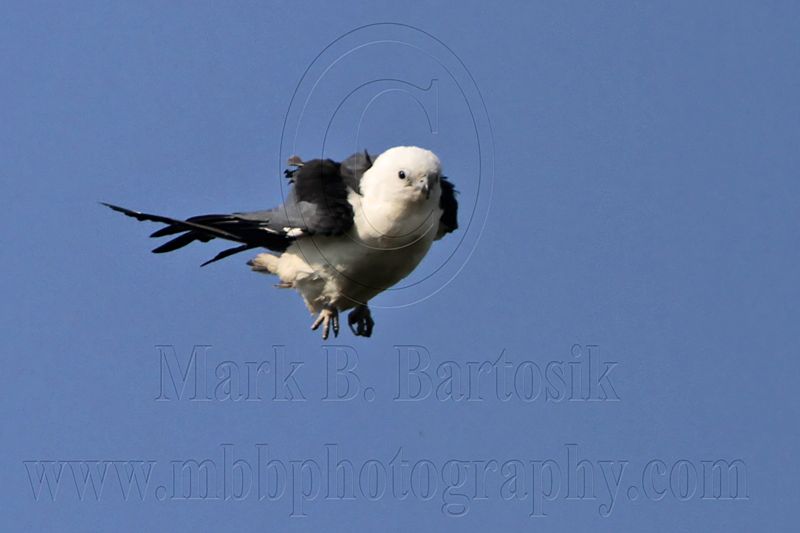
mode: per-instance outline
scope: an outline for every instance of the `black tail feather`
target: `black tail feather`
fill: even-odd
[[[214,237],[241,242],[241,238],[228,232],[214,227],[201,224],[187,220],[179,220],[159,215],[150,214],[134,211],[126,208],[102,202],[100,203],[114,210],[141,221],[146,221],[159,222],[173,226],[184,227],[183,231],[188,231],[194,229],[209,233]]]
[[[212,215],[205,215],[190,217],[185,222],[191,224],[214,227],[218,229],[222,229],[222,225],[236,221],[236,218],[231,215],[224,215],[214,214]],[[186,231],[185,227],[180,224],[171,224],[158,230],[149,236],[154,238],[167,236]]]
[[[170,252],[183,247],[197,240],[200,240],[199,236],[196,231],[192,230],[185,233],[152,250],[152,252],[157,254]]]
[[[151,238],[157,238],[175,234],[186,230],[178,225],[169,225],[164,227],[157,230],[150,235]]]
[[[242,245],[224,250],[200,266],[204,266],[248,249],[262,247],[275,251],[284,251],[291,241],[287,236],[263,230],[260,221],[243,219],[233,215],[204,215],[192,217],[186,220],[179,220],[168,217],[140,212],[107,203],[100,202],[111,209],[141,221],[148,221],[166,224],[166,226],[152,233],[151,237],[177,236],[169,241],[153,249],[153,253],[167,253],[181,248],[195,241],[206,242],[216,238],[237,242]]]
[[[217,254],[215,257],[201,264],[201,268],[212,263],[233,255],[250,249],[255,248],[255,246],[246,244],[241,246],[226,249]]]

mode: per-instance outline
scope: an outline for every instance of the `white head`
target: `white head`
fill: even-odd
[[[421,232],[426,234],[437,220],[441,190],[440,184],[441,164],[437,156],[429,150],[411,146],[399,146],[387,150],[378,156],[360,182],[362,213],[374,230],[384,236],[412,236]]]
[[[394,199],[402,201],[415,203],[429,200],[435,195],[437,205],[440,192],[439,185],[439,180],[441,172],[441,164],[437,156],[432,151],[412,146],[398,146],[387,150],[378,156],[369,170],[365,175],[361,185],[365,198],[371,195],[374,199],[389,200]]]

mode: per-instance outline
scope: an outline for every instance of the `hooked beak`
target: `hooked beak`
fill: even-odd
[[[427,176],[424,177],[417,182],[416,188],[425,195],[426,200],[430,198],[430,186],[429,181]]]

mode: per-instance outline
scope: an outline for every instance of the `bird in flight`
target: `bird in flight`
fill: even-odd
[[[171,240],[154,249],[154,253],[170,252],[196,241],[205,242],[220,239],[236,242],[237,246],[222,251],[202,266],[250,249],[268,249],[247,262],[254,271],[279,277],[277,287],[294,289],[299,292],[310,312],[316,317],[310,329],[322,328],[322,338],[327,339],[331,330],[338,337],[340,312],[350,310],[347,324],[356,336],[371,337],[374,324],[368,304],[371,299],[409,275],[426,255],[434,241],[458,229],[455,185],[442,175],[440,159],[432,152],[418,147],[398,146],[387,150],[375,158],[367,152],[354,154],[341,162],[325,159],[303,160],[296,156],[290,157],[285,174],[291,186],[283,204],[270,210],[194,216],[185,220],[144,213],[105,203],[107,207],[138,220],[166,224],[150,237],[174,236]]]

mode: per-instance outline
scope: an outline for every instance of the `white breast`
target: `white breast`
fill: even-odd
[[[310,237],[297,240],[279,259],[277,273],[283,282],[290,284],[300,292],[312,313],[318,313],[326,303],[345,310],[368,301],[407,276],[415,269],[427,253],[434,239],[441,214],[437,197],[413,206],[371,203],[368,209],[363,209],[358,197],[351,199],[355,212],[354,226],[346,235],[331,237]]]

